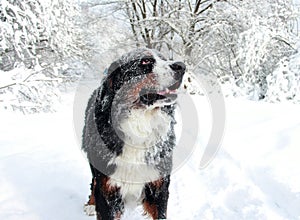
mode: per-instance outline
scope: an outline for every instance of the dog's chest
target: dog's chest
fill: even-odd
[[[151,182],[159,179],[159,171],[156,169],[154,164],[147,162],[146,157],[150,152],[155,153],[157,143],[167,139],[171,121],[171,117],[160,110],[155,110],[135,109],[137,110],[132,110],[128,117],[120,122],[120,128],[124,135],[124,141],[125,143],[123,149],[122,154],[112,160],[111,163],[116,164],[116,170],[110,177],[110,185],[119,187],[122,196],[125,200],[138,201],[141,197],[145,183]]]
[[[168,138],[168,132],[170,128],[171,118],[168,114],[164,112],[160,109],[150,109],[134,109],[129,113],[128,117],[122,120],[120,124],[120,129],[124,135],[124,143],[135,148],[143,148],[143,149],[152,147],[159,142]]]

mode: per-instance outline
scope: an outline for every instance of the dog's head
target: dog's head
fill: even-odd
[[[118,97],[118,101],[129,103],[131,107],[160,106],[170,105],[173,104],[177,96],[177,91],[181,84],[184,73],[186,68],[184,63],[180,62],[169,61],[162,56],[158,51],[147,49],[138,49],[124,55],[118,60],[112,63],[108,70],[106,82],[111,91]]]

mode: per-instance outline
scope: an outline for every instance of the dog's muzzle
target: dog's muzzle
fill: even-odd
[[[139,101],[143,104],[146,105],[153,105],[155,102],[160,101],[166,104],[166,105],[174,103],[177,97],[177,89],[180,87],[186,68],[185,64],[182,62],[175,62],[170,65],[170,68],[174,71],[173,76],[173,77],[176,82],[172,85],[162,91],[148,90],[141,90],[140,95]]]
[[[174,79],[177,80],[181,81],[185,72],[186,68],[185,64],[182,62],[176,62],[172,64],[171,63],[170,68],[174,71],[175,75],[174,73]]]

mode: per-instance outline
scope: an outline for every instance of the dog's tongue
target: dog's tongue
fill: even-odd
[[[167,89],[163,91],[159,91],[158,94],[161,95],[166,96],[174,94],[178,93],[177,92],[176,90],[171,90]]]

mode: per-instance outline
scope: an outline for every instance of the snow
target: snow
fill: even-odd
[[[300,219],[300,147],[300,128],[299,105],[287,104],[254,102],[238,99],[226,99],[226,130],[221,148],[216,157],[208,167],[202,170],[199,169],[200,158],[209,132],[205,131],[205,125],[210,123],[210,117],[206,117],[207,111],[204,111],[206,102],[204,97],[193,98],[199,107],[200,129],[205,135],[199,135],[198,145],[190,159],[172,175],[168,211],[168,215],[170,220],[211,219],[233,220],[250,219],[284,219],[293,220]],[[0,219],[11,220],[17,219],[30,220],[41,219],[58,220],[73,219],[80,220],[96,218],[84,215],[83,206],[89,196],[89,186],[91,177],[88,163],[80,149],[79,141],[75,133],[78,129],[73,123],[73,92],[64,96],[60,109],[55,113],[46,113],[27,115],[2,111],[0,115],[0,144],[1,148],[0,161]],[[140,207],[135,210],[129,211],[125,214],[124,220],[143,219],[140,214]],[[81,104],[77,109],[83,110],[86,102],[76,102]]]
[[[72,116],[69,111],[61,111],[54,114],[26,115],[27,116],[11,113],[1,112],[1,136],[0,140],[1,145],[0,168],[1,175],[0,180],[0,191],[1,195],[0,204],[0,219],[79,219],[87,219],[82,213],[83,202],[88,194],[89,182],[89,169],[88,165],[84,160],[74,137],[73,133]]]

